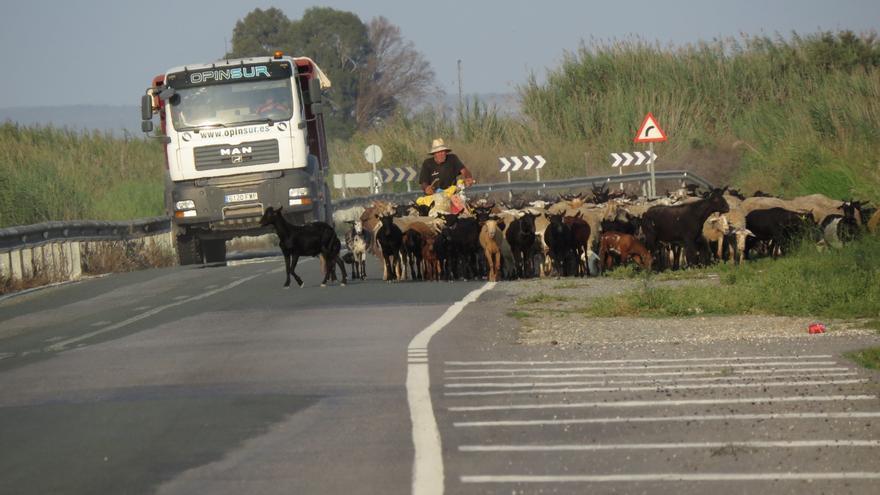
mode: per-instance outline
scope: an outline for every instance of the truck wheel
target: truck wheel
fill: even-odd
[[[202,240],[202,250],[203,250],[206,263],[221,263],[226,261],[226,244],[224,239],[212,239],[210,240]]]
[[[186,265],[199,264],[202,262],[202,251],[199,239],[193,236],[177,236],[177,251],[179,263],[182,266]]]

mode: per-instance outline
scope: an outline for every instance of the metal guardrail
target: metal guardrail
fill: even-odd
[[[35,247],[53,242],[82,241],[123,240],[171,231],[171,220],[166,217],[149,218],[115,222],[103,221],[85,221],[51,222],[0,229],[0,252],[27,247]],[[643,172],[633,174],[586,177],[558,180],[536,181],[521,181],[508,183],[478,184],[468,188],[468,194],[477,195],[498,192],[537,192],[583,188],[601,185],[649,181],[650,173]],[[334,201],[334,208],[342,209],[366,204],[371,201],[378,200],[401,202],[415,200],[422,192],[404,192],[373,195]],[[677,180],[697,184],[705,188],[713,187],[708,181],[688,171],[655,171],[656,180]]]
[[[469,196],[501,192],[537,192],[585,188],[607,184],[615,184],[637,182],[645,182],[650,180],[650,173],[645,172],[622,175],[609,175],[557,180],[535,181],[522,181],[507,183],[483,184],[477,184],[466,189]],[[414,192],[386,193],[333,201],[334,208],[343,209],[355,206],[361,206],[374,200],[391,201],[398,203],[412,201],[423,194],[419,191]],[[655,171],[655,177],[657,181],[666,180],[675,180],[693,183],[708,189],[714,187],[708,181],[689,171]]]
[[[36,247],[54,242],[79,241],[126,240],[170,231],[171,227],[170,219],[166,217],[154,217],[150,218],[114,222],[106,221],[68,221],[64,222],[56,221],[30,225],[12,227],[0,229],[0,252],[27,247]]]

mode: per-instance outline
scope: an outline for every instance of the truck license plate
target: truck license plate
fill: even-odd
[[[226,195],[225,198],[225,202],[228,203],[240,202],[253,200],[257,200],[258,195],[255,191],[250,193],[245,193]]]

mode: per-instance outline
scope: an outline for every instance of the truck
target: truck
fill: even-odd
[[[322,91],[330,87],[330,81],[313,60],[307,57],[292,57],[276,51],[272,56],[224,60],[218,62],[175,67],[154,78],[141,99],[142,129],[163,141],[165,153],[165,207],[172,223],[179,263],[183,265],[223,262],[226,256],[226,241],[239,236],[259,235],[269,232],[258,224],[265,207],[283,207],[284,218],[295,224],[332,220],[332,204],[327,184],[328,158],[323,116]],[[159,132],[154,132],[153,114],[159,115]]]

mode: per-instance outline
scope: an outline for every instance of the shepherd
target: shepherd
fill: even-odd
[[[426,159],[422,165],[419,178],[420,185],[426,196],[416,201],[420,204],[433,202],[433,195],[438,192],[442,192],[451,198],[453,203],[453,213],[459,213],[465,206],[457,203],[453,194],[457,189],[456,185],[460,174],[463,179],[463,185],[468,188],[475,182],[471,173],[457,156],[451,152],[452,150],[446,146],[442,138],[432,140],[432,146],[429,152],[430,158]]]

